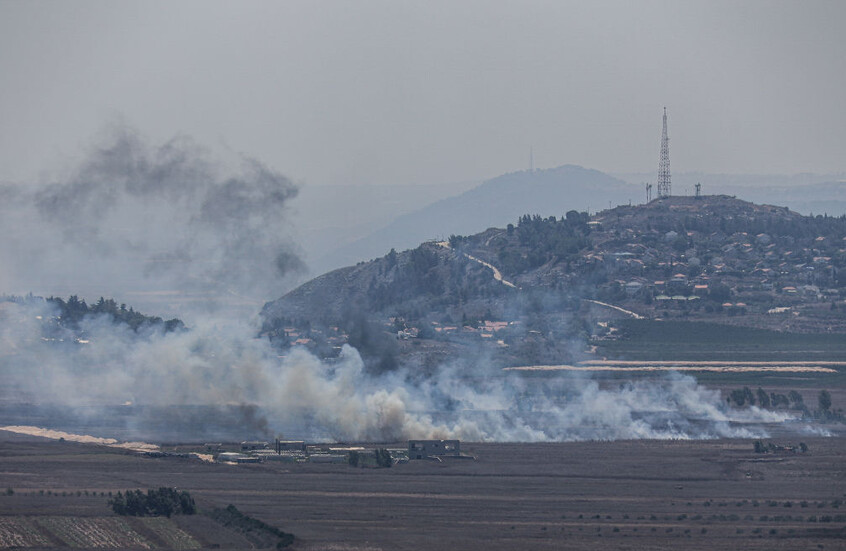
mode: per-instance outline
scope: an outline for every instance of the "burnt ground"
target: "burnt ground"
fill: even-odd
[[[674,441],[632,441],[542,444],[463,444],[463,451],[475,455],[477,460],[414,461],[387,469],[358,469],[343,465],[298,464],[222,465],[177,458],[146,458],[99,446],[52,441],[0,432],[0,489],[14,488],[14,496],[0,496],[0,515],[109,515],[104,492],[173,485],[191,492],[202,509],[234,504],[243,512],[298,536],[296,549],[671,549],[846,549],[846,438],[803,438],[809,453],[755,454],[750,440]],[[244,543],[201,517],[194,521],[185,517],[179,522],[209,545],[240,548]]]

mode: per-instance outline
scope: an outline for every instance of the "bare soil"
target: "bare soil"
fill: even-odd
[[[631,441],[541,444],[463,444],[463,451],[475,455],[477,460],[414,461],[387,469],[358,469],[342,465],[287,464],[223,465],[178,458],[144,458],[132,453],[91,444],[49,441],[0,431],[0,489],[14,488],[14,496],[0,495],[0,517],[42,516],[110,516],[106,502],[109,491],[172,485],[190,491],[202,509],[235,504],[241,511],[298,536],[295,549],[670,549],[845,549],[846,541],[846,438],[803,438],[809,453],[754,454],[751,440],[680,441]],[[245,548],[250,544],[204,516],[178,518],[178,525],[205,546]]]

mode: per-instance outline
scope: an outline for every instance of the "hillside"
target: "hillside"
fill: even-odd
[[[807,173],[791,175],[731,174],[713,174],[698,172],[674,172],[672,176],[674,190],[680,195],[693,195],[697,183],[701,184],[702,192],[711,195],[727,194],[755,203],[778,204],[805,215],[824,214],[836,216],[846,214],[846,179],[844,174],[811,174]],[[642,188],[642,182],[655,181],[655,172],[645,173],[614,174],[614,176],[632,184],[637,184]]]
[[[560,217],[521,216],[505,228],[492,228],[469,237],[451,236],[448,242],[427,242],[417,248],[328,273],[264,306],[265,331],[281,346],[305,345],[330,358],[345,342],[360,348],[371,368],[388,369],[400,363],[426,367],[449,360],[484,361],[493,365],[510,365],[569,362],[590,357],[593,346],[616,337],[615,318],[709,322],[781,331],[812,333],[846,333],[846,217],[802,216],[783,207],[757,205],[726,196],[707,196],[702,198],[676,197],[602,211],[592,216],[572,210]]]
[[[352,243],[343,243],[333,251],[314,261],[315,268],[330,269],[379,256],[392,248],[403,249],[415,246],[423,241],[452,234],[476,233],[486,228],[503,226],[526,213],[536,213],[544,216],[559,215],[561,210],[597,210],[610,203],[614,204],[627,203],[642,196],[639,188],[595,170],[573,165],[565,165],[556,168],[514,172],[491,179],[461,194],[443,199],[397,218],[386,226]]]

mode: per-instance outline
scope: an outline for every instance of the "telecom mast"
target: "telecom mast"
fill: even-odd
[[[664,107],[662,137],[660,155],[657,188],[657,194],[659,198],[668,197],[671,195],[671,180],[669,154],[667,124],[667,118],[666,107]]]

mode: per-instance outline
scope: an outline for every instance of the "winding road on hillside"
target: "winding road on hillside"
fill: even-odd
[[[518,287],[513,283],[503,278],[501,272],[493,265],[485,261],[466,253],[462,253],[463,256],[492,270],[494,279],[509,287],[517,289]],[[586,301],[604,307],[616,310],[635,319],[644,319],[644,317],[637,313],[614,305],[599,301],[590,299],[583,299]],[[436,244],[444,248],[453,250],[448,241],[440,241]],[[496,235],[488,239],[489,243]]]
[[[466,253],[462,253],[463,256],[492,270],[494,279],[509,287],[517,289],[518,287],[511,282],[504,279],[500,271],[494,266],[489,263]],[[436,243],[442,247],[449,249],[453,249],[451,248],[448,241],[441,241]]]
[[[632,311],[621,308],[621,307],[591,299],[584,299],[585,301],[601,306],[613,309],[630,316],[635,319],[645,319],[644,317]]]

